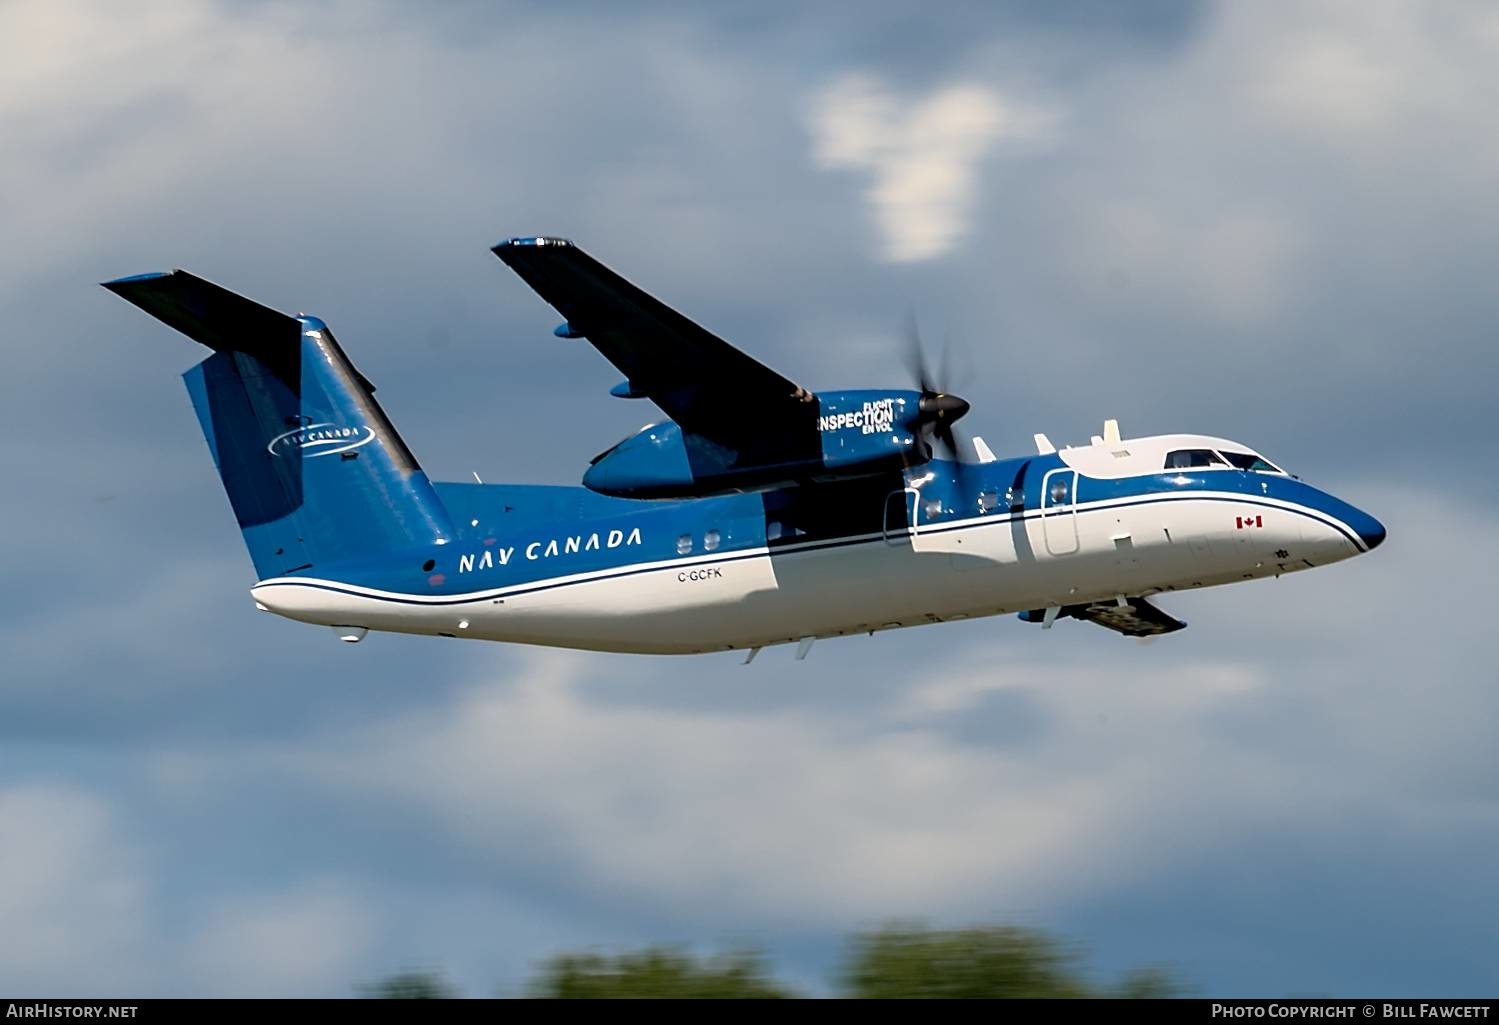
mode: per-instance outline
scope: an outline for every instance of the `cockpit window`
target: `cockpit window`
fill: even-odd
[[[1205,467],[1227,468],[1228,464],[1216,452],[1206,449],[1189,449],[1172,451],[1166,457],[1165,468],[1170,469],[1200,468]]]
[[[1257,472],[1274,473],[1279,474],[1284,472],[1261,457],[1250,453],[1243,453],[1224,451],[1223,456],[1235,467],[1242,470]]]

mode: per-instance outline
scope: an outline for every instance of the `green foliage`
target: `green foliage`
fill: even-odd
[[[1161,967],[1146,967],[1134,969],[1126,973],[1111,995],[1123,999],[1155,999],[1174,998],[1182,995],[1182,990]]]
[[[854,998],[1166,998],[1181,995],[1181,989],[1160,967],[1142,967],[1127,972],[1115,986],[1091,986],[1080,971],[1078,952],[1039,931],[997,925],[934,931],[920,926],[898,925],[854,936],[840,982],[841,995]],[[746,951],[701,960],[679,947],[649,947],[610,956],[596,953],[562,953],[545,962],[526,989],[535,998],[753,999],[794,997],[799,994],[770,976],[763,956]],[[438,972],[406,971],[360,988],[361,996],[388,999],[437,999],[458,995]]]
[[[438,972],[408,971],[390,976],[377,982],[359,987],[364,998],[380,999],[450,999],[457,995]]]
[[[843,981],[846,995],[861,998],[957,998],[962,999],[1087,997],[1095,995],[1075,969],[1076,956],[1041,932],[1009,927],[987,927],[948,931],[934,931],[913,927],[893,927],[855,937]]]
[[[769,979],[761,957],[746,952],[702,961],[674,948],[655,947],[611,957],[595,954],[562,954],[548,961],[530,988],[530,995],[542,998],[593,998],[720,999],[785,998],[795,995],[782,985]]]

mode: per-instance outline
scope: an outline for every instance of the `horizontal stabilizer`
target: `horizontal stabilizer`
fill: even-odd
[[[102,283],[105,287],[189,337],[217,351],[242,352],[273,363],[276,356],[298,348],[301,325],[297,319],[262,305],[182,270],[169,273],[143,274]]]

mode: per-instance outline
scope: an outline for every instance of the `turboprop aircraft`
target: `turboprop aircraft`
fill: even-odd
[[[1379,546],[1386,532],[1375,518],[1285,472],[1249,445],[1194,433],[1124,439],[1112,420],[1086,445],[1059,449],[1038,433],[1033,453],[998,459],[979,437],[963,459],[952,427],[970,405],[941,389],[922,365],[916,388],[809,392],[619,277],[565,238],[521,237],[495,245],[493,252],[565,318],[555,335],[587,340],[625,376],[612,395],[649,399],[667,415],[595,457],[577,487],[429,481],[327,326],[314,316],[282,314],[181,270],[123,278],[104,286],[214,351],[184,377],[259,579],[250,590],[258,608],[360,640],[373,630],[621,652],[692,653],[795,644],[801,659],[816,639],[1008,613],[1049,628],[1064,616],[1140,638],[1186,626],[1150,601],[1157,594],[1285,574],[1346,559]]]

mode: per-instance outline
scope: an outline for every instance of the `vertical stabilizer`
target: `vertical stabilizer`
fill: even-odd
[[[353,557],[444,543],[452,535],[447,513],[429,481],[373,397],[374,387],[354,368],[324,323],[316,318],[286,316],[182,271],[110,281],[104,286],[215,351],[183,376],[259,577],[263,579]]]

